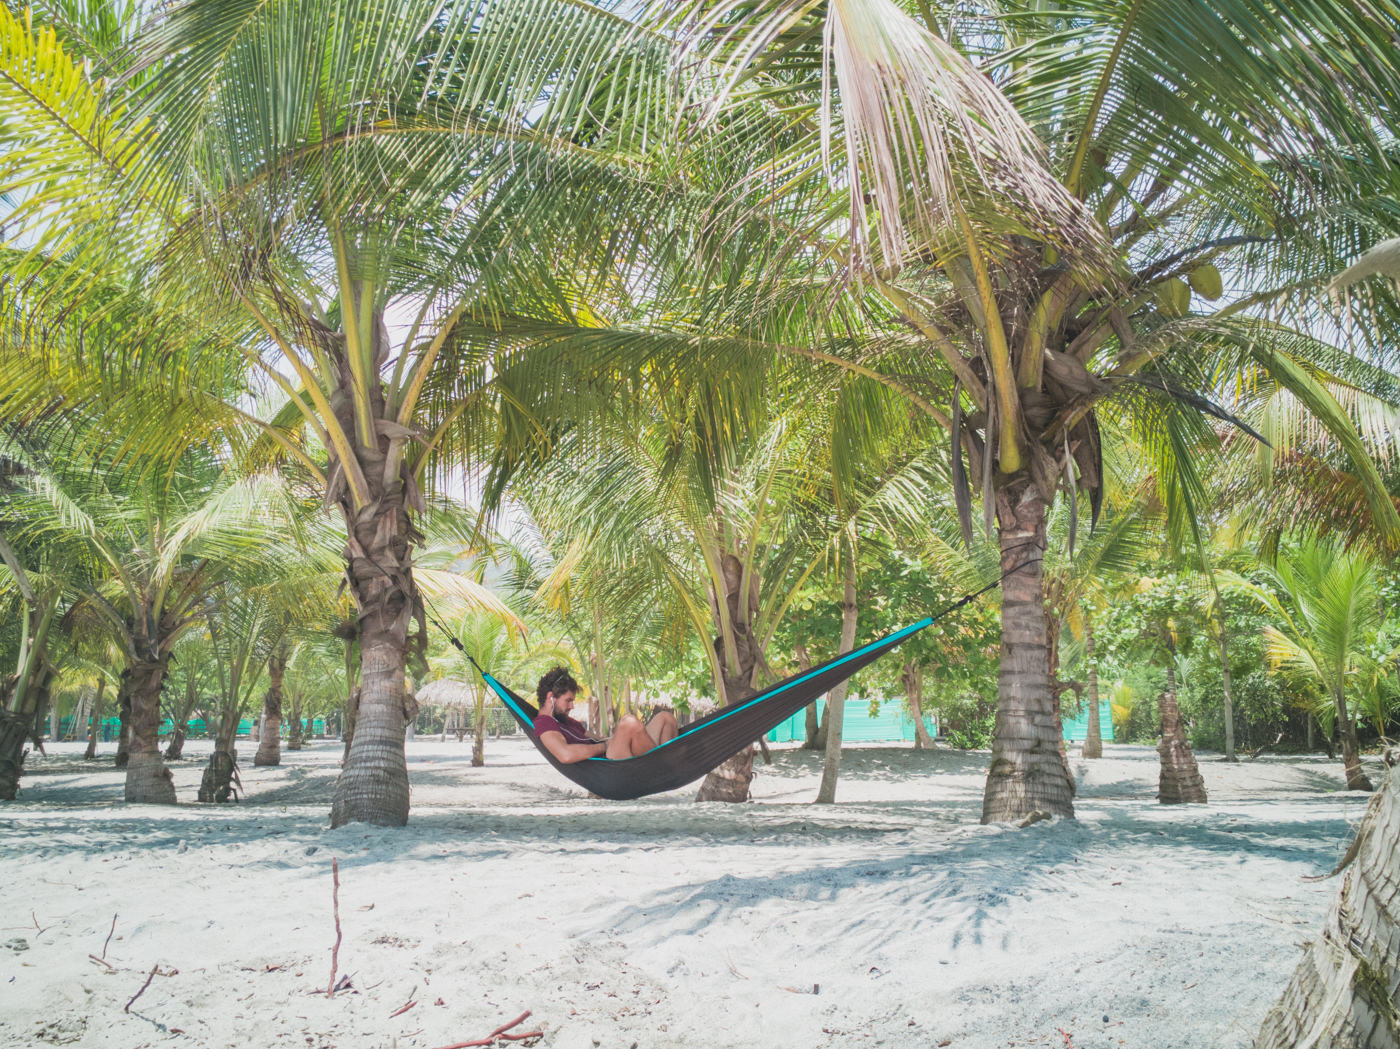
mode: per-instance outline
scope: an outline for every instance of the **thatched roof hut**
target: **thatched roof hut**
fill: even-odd
[[[475,706],[477,692],[468,682],[455,678],[440,678],[420,686],[415,692],[419,705],[466,709]]]

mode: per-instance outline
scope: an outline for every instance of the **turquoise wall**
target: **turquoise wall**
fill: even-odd
[[[115,740],[119,733],[119,719],[115,717],[103,718],[101,738],[105,741]],[[206,726],[202,718],[193,718],[187,724],[187,735],[194,737],[202,737],[208,734]],[[253,722],[251,718],[245,717],[240,720],[236,735],[247,735],[251,733]],[[162,736],[168,736],[173,729],[173,722],[167,716],[162,721],[157,733]],[[62,717],[60,721],[60,738],[67,738],[71,717]],[[325,732],[325,719],[317,717],[314,721],[314,734],[322,736]],[[289,728],[285,718],[282,723],[282,736],[286,735]],[[86,728],[80,728],[81,739],[86,739]]]
[[[1084,741],[1087,735],[1089,716],[1088,704],[1086,702],[1077,718],[1062,720],[1063,739],[1067,741]],[[1100,712],[1100,737],[1103,742],[1113,742],[1113,737],[1110,700],[1102,699],[1099,704]]]
[[[906,715],[902,703],[896,701],[881,704],[880,711],[874,718],[870,714],[870,703],[867,699],[853,698],[846,700],[843,711],[843,741],[856,742],[914,741],[915,736],[913,720]],[[800,711],[770,731],[767,737],[770,742],[805,741],[805,711]],[[931,736],[937,736],[937,719],[925,716],[925,723]],[[824,700],[817,700],[819,715],[824,708]]]

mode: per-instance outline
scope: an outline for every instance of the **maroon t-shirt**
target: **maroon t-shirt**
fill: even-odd
[[[534,720],[531,727],[537,740],[545,731],[559,731],[568,743],[581,744],[604,742],[588,737],[586,726],[566,715],[552,716],[540,714]]]

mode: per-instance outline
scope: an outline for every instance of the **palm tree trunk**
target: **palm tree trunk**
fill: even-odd
[[[226,802],[232,795],[237,801],[237,792],[241,785],[241,780],[236,786],[237,770],[235,741],[239,720],[239,706],[231,703],[220,715],[217,729],[214,733],[214,746],[209,762],[203,774],[197,800],[204,802]]]
[[[901,672],[901,679],[914,723],[915,738],[914,749],[931,749],[933,745],[924,722],[923,703],[923,670],[920,664],[911,659],[905,662]]]
[[[176,800],[172,774],[163,762],[159,746],[158,733],[161,718],[160,699],[169,656],[157,654],[149,656],[138,656],[129,666],[130,729],[129,760],[126,768],[125,801],[136,803],[174,804]],[[158,644],[144,646],[154,652],[159,652]]]
[[[268,660],[269,686],[264,698],[260,744],[254,758],[254,766],[280,766],[280,739],[283,699],[283,682],[287,659],[286,655],[279,650],[271,655]]]
[[[1169,657],[1167,668],[1167,688],[1159,698],[1161,737],[1158,746],[1160,760],[1159,781],[1159,802],[1163,804],[1190,803],[1206,803],[1207,793],[1190,745],[1186,738],[1177,702],[1174,666]]]
[[[472,767],[484,767],[484,744],[486,713],[484,703],[481,703],[475,712],[474,721],[474,738],[471,761]]]
[[[1102,734],[1100,719],[1098,682],[1095,655],[1095,640],[1089,612],[1085,612],[1085,649],[1087,668],[1088,722],[1082,753],[1083,758],[1101,758],[1103,753]]]
[[[188,720],[192,715],[198,701],[196,676],[191,673],[186,677],[186,693],[184,703],[180,705],[173,720],[172,731],[165,753],[165,759],[169,761],[180,760],[188,731]]]
[[[103,699],[107,678],[103,675],[99,675],[96,694],[92,706],[86,752],[84,756],[85,760],[93,760],[96,756],[97,747],[103,720]]]
[[[823,774],[815,802],[821,804],[834,804],[839,773],[843,733],[844,707],[849,679],[845,679],[836,685],[827,696],[829,715]],[[843,570],[842,626],[838,656],[853,651],[857,628],[858,606],[857,601],[854,544],[848,542]]]
[[[985,788],[982,823],[1018,821],[1036,811],[1073,818],[1073,787],[1061,756],[1060,726],[1055,715],[1050,687],[1046,627],[1043,604],[1043,557],[1048,502],[1033,483],[1021,478],[996,492],[1002,576],[1002,633],[997,708],[990,767]]]
[[[165,750],[164,757],[166,761],[177,761],[183,758],[183,746],[187,737],[187,725],[184,720],[176,719],[173,723],[170,737]]]
[[[340,499],[348,530],[347,576],[359,610],[360,677],[358,707],[342,773],[337,782],[331,808],[332,827],[358,821],[383,826],[405,826],[409,810],[409,785],[405,753],[405,727],[407,663],[411,648],[421,651],[423,612],[411,568],[411,546],[422,538],[409,520],[404,470],[384,484],[387,440],[376,449],[359,448],[363,473],[371,481],[375,502],[357,511],[346,494]],[[416,620],[418,627],[410,641],[410,627]]]
[[[114,759],[114,767],[124,768],[128,765],[131,734],[131,713],[130,666],[123,669],[119,679],[117,699],[117,707],[119,723],[118,732],[117,749]]]
[[[1359,756],[1360,749],[1355,723],[1349,714],[1344,692],[1338,690],[1335,694],[1335,703],[1337,711],[1337,724],[1342,750],[1347,790],[1371,791],[1375,788],[1362,769]]]
[[[804,708],[804,741],[802,745],[803,749],[820,749],[816,741],[819,729],[819,714],[817,704],[815,700]],[[795,651],[798,671],[804,673],[811,668],[811,662],[810,655],[804,643],[798,641]]]
[[[1228,642],[1228,635],[1223,602],[1217,601],[1219,619],[1217,641],[1222,675],[1223,709],[1225,744],[1225,760],[1236,761],[1235,746],[1235,732],[1232,693],[1232,683],[1229,663]]]
[[[741,702],[758,694],[752,683],[758,660],[758,643],[750,628],[756,595],[741,595],[743,565],[733,553],[724,553],[722,560],[724,591],[722,599],[728,603],[728,617],[731,628],[728,646],[722,628],[713,643],[721,665],[721,680],[726,706]],[[708,773],[697,794],[696,801],[744,802],[748,800],[753,772],[753,746],[748,746]],[[727,652],[731,645],[737,662],[731,661]],[[717,608],[715,612],[716,626],[722,626]]]
[[[1385,757],[1391,768],[1379,793],[1373,798],[1339,870],[1349,867],[1319,935],[1310,942],[1288,986],[1264,1020],[1253,1049],[1396,1049],[1400,1044],[1400,952],[1400,881],[1396,842],[1400,840],[1400,759],[1400,749],[1392,748]]]
[[[291,713],[288,728],[288,734],[287,749],[293,751],[300,751],[304,745],[303,729],[301,717],[302,703],[300,696],[294,696],[291,705]]]
[[[28,729],[29,715],[0,708],[0,800],[13,800],[17,797],[24,758],[27,752],[23,746]]]

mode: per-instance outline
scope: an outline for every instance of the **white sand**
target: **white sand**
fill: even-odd
[[[549,1049],[892,1046],[1192,1049],[1246,1046],[1319,924],[1338,883],[1300,880],[1329,870],[1342,853],[1367,796],[1343,791],[1339,762],[1268,757],[1231,766],[1202,754],[1210,805],[1165,807],[1155,803],[1157,757],[1151,748],[1111,746],[1101,761],[1071,760],[1080,784],[1076,819],[1016,828],[978,826],[986,755],[867,746],[846,753],[838,806],[813,806],[821,756],[783,748],[755,779],[753,805],[695,805],[693,788],[629,804],[591,800],[550,770],[523,740],[488,741],[486,768],[470,768],[470,741],[409,743],[414,809],[408,829],[325,828],[340,744],[320,741],[271,770],[251,767],[252,744],[243,741],[245,801],[236,805],[125,806],[110,757],[84,764],[78,743],[30,756],[20,801],[0,806],[0,853],[5,887],[0,946],[0,1046],[437,1047],[480,1038],[527,1010]],[[325,997],[332,959],[332,856],[340,863],[341,972],[355,990]],[[208,746],[193,742],[175,772],[180,799],[193,799]],[[125,1013],[154,965],[161,971]]]

